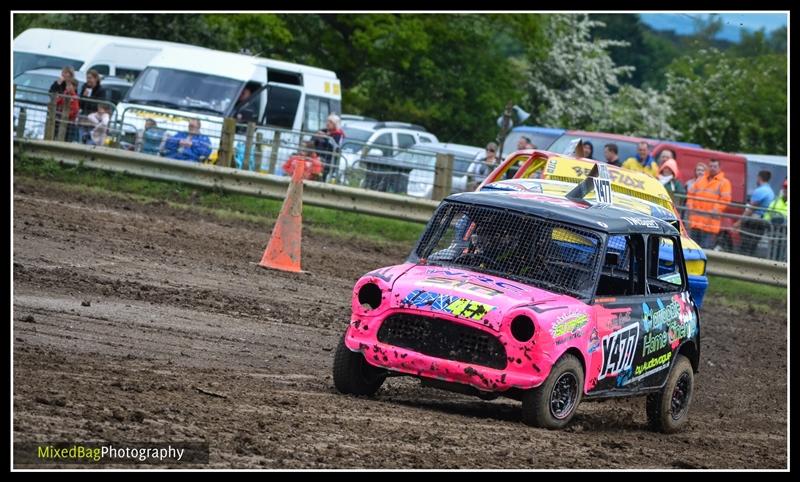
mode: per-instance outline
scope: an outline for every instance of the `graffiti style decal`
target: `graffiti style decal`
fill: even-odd
[[[642,303],[643,315],[643,327],[645,332],[656,331],[660,330],[669,320],[678,319],[680,312],[680,304],[674,300],[665,307],[660,299],[657,299],[658,310],[653,311],[647,303]]]
[[[386,274],[392,270],[392,268],[387,268],[382,270],[378,270],[368,273],[364,276],[371,276],[379,278],[386,282],[391,282],[392,276]]]
[[[501,289],[511,289],[520,292],[525,290],[524,288],[502,280],[494,280],[491,278],[475,274],[456,271],[450,271],[446,269],[432,269],[434,268],[426,270],[426,274],[431,274],[435,275],[438,274],[448,276],[457,276],[475,279],[477,281],[494,285]]]
[[[440,277],[430,277],[417,284],[422,285],[427,285],[438,286],[451,289],[456,291],[488,297],[493,297],[502,294],[502,291],[492,288],[483,286],[469,281]]]
[[[444,312],[478,321],[496,307],[451,295],[447,295],[423,290],[414,290],[405,297],[401,304],[419,307],[429,306],[432,310]]]
[[[666,332],[662,332],[660,333],[646,333],[643,340],[642,358],[648,356],[665,348],[668,343],[668,336]]]
[[[635,349],[639,335],[639,323],[628,326],[606,336],[602,340],[603,357],[602,362],[602,367],[597,380],[617,376],[620,372],[630,369],[635,355]]]
[[[651,218],[644,218],[623,216],[622,218],[630,224],[634,226],[645,227],[651,229],[658,229],[659,226],[655,220]]]
[[[640,179],[635,179],[625,174],[615,171],[609,171],[610,177],[613,183],[619,183],[634,189],[644,190],[644,181]],[[585,177],[589,175],[591,169],[578,166],[573,166],[572,168],[578,177]]]
[[[589,345],[587,351],[590,354],[597,350],[600,346],[600,342],[597,329],[594,327],[590,336]]]
[[[552,327],[551,333],[554,338],[558,338],[569,333],[575,333],[588,322],[588,317],[585,313],[571,312],[558,317]]]
[[[628,380],[623,384],[629,384],[659,372],[665,369],[669,368],[669,362],[673,356],[671,351],[657,357],[649,360],[635,367],[634,372],[635,377]]]
[[[560,338],[555,341],[556,344],[559,345],[563,344],[569,341],[573,340],[582,336],[582,332],[578,331],[574,332],[572,332],[567,334],[567,335]]]

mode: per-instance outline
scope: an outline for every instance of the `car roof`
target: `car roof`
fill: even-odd
[[[61,73],[61,69],[49,68],[41,68],[37,69],[29,70],[19,74],[17,77],[27,74],[32,74],[41,75],[54,78],[55,79],[60,78]],[[131,86],[134,84],[127,80],[118,77],[108,76],[101,76],[101,85],[107,82],[113,85],[126,85]],[[82,83],[86,81],[86,72],[80,71],[75,71],[75,79]]]
[[[742,156],[748,159],[748,161],[752,161],[767,164],[779,166],[786,167],[788,163],[788,157],[786,156],[771,155],[759,154],[741,153],[737,153],[737,155]]]
[[[542,127],[538,126],[517,126],[512,129],[512,132],[523,132],[544,134],[555,135],[559,136],[567,132],[565,129],[555,128]]]
[[[678,230],[668,223],[651,216],[619,208],[612,205],[577,201],[538,193],[511,191],[482,191],[453,194],[447,197],[446,201],[478,205],[515,211],[558,222],[562,222],[588,229],[613,234],[637,234],[642,233],[680,236]]]
[[[376,131],[382,129],[402,129],[429,133],[423,126],[404,122],[392,121],[353,120],[345,118],[342,122],[343,127],[349,127],[372,131]]]
[[[409,150],[424,151],[429,151],[441,153],[450,153],[464,157],[472,158],[485,150],[479,147],[473,146],[450,143],[434,142],[429,143],[418,143],[413,145],[408,148]]]

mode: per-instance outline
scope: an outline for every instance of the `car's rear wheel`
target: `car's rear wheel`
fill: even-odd
[[[550,429],[559,429],[565,427],[570,421],[574,415],[582,397],[584,382],[584,375],[581,363],[574,355],[566,354],[554,365],[549,376],[543,384],[526,392],[523,396],[522,403],[522,418],[525,423],[532,426]]]
[[[369,365],[361,353],[350,351],[341,338],[335,353],[333,371],[334,385],[339,392],[347,394],[360,395],[373,395],[382,385],[386,377],[386,371]]]
[[[649,424],[652,429],[665,433],[673,433],[679,431],[686,423],[688,419],[688,412],[694,389],[693,370],[689,359],[683,355],[678,355],[665,386],[660,392],[648,395],[646,405],[646,410]]]

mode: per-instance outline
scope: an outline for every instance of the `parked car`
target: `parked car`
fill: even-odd
[[[701,308],[708,283],[706,272],[707,256],[700,246],[690,238],[671,199],[663,185],[654,178],[643,173],[606,165],[611,179],[610,188],[616,193],[628,195],[632,199],[642,199],[641,211],[665,219],[664,215],[652,207],[655,206],[673,212],[670,221],[681,232],[683,251],[688,271],[689,288],[697,306]],[[581,183],[589,174],[595,162],[537,150],[515,151],[489,175],[478,188],[479,190],[492,183],[506,179],[539,179],[559,181],[575,184]],[[616,196],[614,200],[620,201],[625,198]],[[664,257],[663,262],[669,262],[670,258]]]
[[[685,425],[694,390],[694,376],[700,365],[699,313],[689,293],[679,231],[672,225],[657,218],[604,203],[587,201],[580,195],[596,185],[610,195],[607,178],[591,177],[564,197],[532,192],[474,192],[451,195],[442,202],[405,263],[370,272],[356,282],[351,301],[352,317],[335,353],[332,379],[337,390],[344,394],[373,395],[390,375],[407,375],[420,379],[424,385],[491,399],[502,396],[522,401],[522,421],[533,426],[554,429],[566,427],[583,399],[646,395],[645,413],[652,429],[674,433]],[[673,263],[664,263],[658,254],[665,249],[672,250]]]
[[[468,189],[470,175],[469,168],[475,162],[479,162],[484,150],[478,147],[447,143],[432,142],[421,144],[415,144],[391,157],[374,154],[362,157],[353,164],[365,172],[361,187],[386,192],[407,194],[411,196],[432,199],[436,158],[438,154],[451,154],[454,158],[451,193],[464,191]]]
[[[353,167],[356,161],[365,155],[387,157],[394,157],[397,153],[397,148],[406,149],[416,144],[438,142],[438,138],[421,126],[402,122],[386,122],[343,120],[342,126],[345,136],[342,144],[337,176],[344,183],[347,169]]]

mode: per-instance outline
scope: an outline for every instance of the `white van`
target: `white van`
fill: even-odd
[[[103,76],[113,76],[133,80],[165,46],[182,46],[183,44],[161,41],[50,29],[33,28],[23,32],[14,40],[13,51],[13,73],[14,77],[24,72],[42,68],[53,68],[60,69],[69,64],[77,71],[86,71],[94,69]],[[185,45],[186,48],[202,49],[203,48]]]
[[[316,131],[324,127],[328,113],[341,113],[341,93],[339,80],[334,72],[297,64],[208,49],[200,51],[177,47],[167,47],[153,59],[136,81],[124,100],[118,105],[117,118],[126,130],[131,126],[140,131],[146,119],[152,118],[162,127],[172,131],[187,130],[189,118],[200,119],[201,132],[209,136],[214,149],[218,148],[223,119],[246,113],[265,136],[272,136],[267,126],[293,130]],[[237,106],[237,101],[245,88],[252,93],[247,102]],[[287,142],[294,145],[299,139]]]

